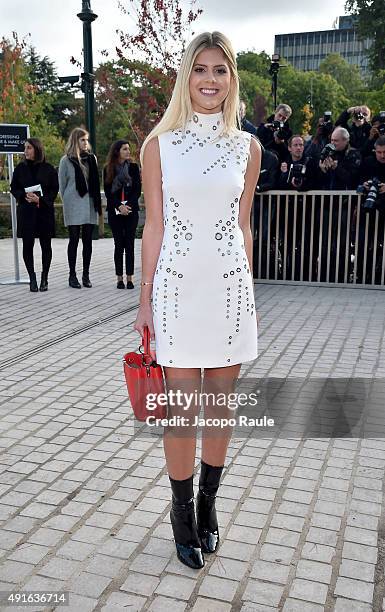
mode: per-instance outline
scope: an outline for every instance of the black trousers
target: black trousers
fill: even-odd
[[[81,234],[83,249],[82,253],[83,261],[83,275],[88,277],[92,253],[92,237],[94,225],[92,224],[85,224],[83,225],[68,225],[69,239],[68,248],[67,252],[68,256],[69,270],[71,275],[75,275],[76,273],[77,250],[80,237],[80,230]]]
[[[23,246],[23,259],[29,276],[35,272],[34,267],[34,255],[33,253],[35,241],[34,237],[22,238]],[[39,240],[41,249],[42,257],[42,269],[43,273],[48,275],[49,270],[52,258],[51,237],[40,237]]]
[[[113,235],[115,248],[114,249],[114,254],[115,272],[117,276],[123,276],[123,256],[125,251],[125,261],[126,275],[129,276],[133,275],[134,271],[134,257],[135,235],[139,216],[138,212],[134,211],[127,216],[119,215],[109,215],[109,222]]]

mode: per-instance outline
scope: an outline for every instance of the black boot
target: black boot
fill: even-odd
[[[81,286],[77,278],[76,273],[71,273],[69,276],[69,286],[73,288],[81,288]]]
[[[29,274],[30,281],[29,286],[30,284],[30,291],[33,292],[38,292],[38,287],[37,283],[36,274],[34,273],[30,273],[32,274]]]
[[[195,515],[193,489],[193,476],[190,477],[184,480],[175,480],[169,476],[172,492],[172,507],[170,512],[170,516],[177,553],[178,559],[184,564],[194,569],[201,569],[205,564],[198,535]]]
[[[92,284],[89,278],[89,274],[84,272],[83,271],[82,281],[83,287],[90,288],[92,287]]]
[[[48,289],[48,273],[46,272],[42,272],[41,277],[40,288],[39,288],[41,292],[47,291]]]
[[[197,527],[202,549],[206,553],[212,553],[216,551],[219,543],[219,535],[218,524],[215,505],[216,494],[219,487],[223,466],[212,466],[201,460],[201,471],[199,483],[199,491],[197,497]]]

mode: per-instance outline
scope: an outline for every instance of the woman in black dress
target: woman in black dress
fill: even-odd
[[[139,210],[138,202],[141,192],[141,184],[140,173],[138,165],[130,161],[130,148],[127,140],[118,140],[111,146],[103,173],[104,189],[107,201],[108,222],[113,234],[115,246],[114,254],[115,270],[117,277],[117,289],[124,289],[123,274],[123,255],[125,251],[125,261],[128,289],[134,289],[132,278],[134,271],[134,249],[136,228],[138,224]]]
[[[16,166],[12,179],[11,191],[18,203],[17,210],[17,235],[23,240],[23,257],[30,280],[30,291],[37,292],[38,288],[34,266],[34,257],[33,253],[35,238],[39,238],[42,255],[42,269],[40,287],[40,291],[48,291],[48,275],[52,257],[51,238],[55,236],[54,202],[59,189],[57,172],[53,166],[45,161],[45,153],[41,141],[35,138],[26,139],[24,153],[25,159]],[[25,191],[30,187],[37,186],[35,191]]]

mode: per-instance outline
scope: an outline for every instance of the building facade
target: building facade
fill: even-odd
[[[317,70],[320,64],[329,54],[338,53],[350,64],[358,66],[363,77],[368,74],[368,58],[365,52],[371,45],[371,39],[359,40],[357,34],[352,17],[348,16],[343,16],[336,19],[332,30],[284,34],[275,35],[275,53],[277,53],[296,68],[302,70]]]

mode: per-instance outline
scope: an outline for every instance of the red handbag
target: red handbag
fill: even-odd
[[[167,406],[162,367],[156,363],[156,358],[155,353],[150,350],[150,333],[148,327],[145,326],[142,341],[142,345],[138,347],[139,352],[130,352],[124,355],[123,360],[124,373],[129,397],[136,419],[140,421],[146,421],[147,417],[164,418],[167,416]],[[159,394],[163,394],[162,399],[158,398]]]

